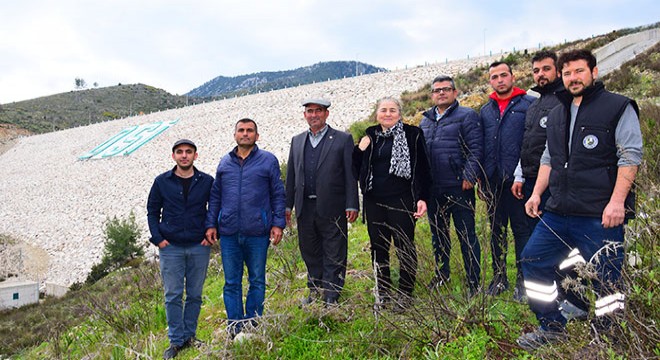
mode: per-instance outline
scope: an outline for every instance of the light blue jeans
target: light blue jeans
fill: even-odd
[[[234,334],[240,332],[245,321],[263,315],[263,310],[266,286],[265,277],[267,252],[270,242],[268,236],[252,237],[237,235],[221,236],[221,255],[225,274],[224,299],[228,321],[228,330]],[[243,304],[242,281],[245,266],[247,267],[249,285],[244,308]]]
[[[164,248],[159,249],[160,259],[160,267],[164,289],[166,314],[168,326],[168,335],[171,345],[179,346],[189,339],[195,337],[199,314],[201,309],[203,285],[206,277],[210,254],[210,247],[199,244],[187,247],[170,244]],[[184,289],[185,287],[185,306],[183,302]]]

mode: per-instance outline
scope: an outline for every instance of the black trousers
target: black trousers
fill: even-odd
[[[518,278],[522,276],[520,260],[520,255],[528,240],[531,234],[528,218],[525,212],[523,200],[516,199],[510,191],[513,181],[499,181],[490,181],[489,185],[490,189],[489,198],[487,202],[488,212],[492,232],[491,239],[492,263],[494,278],[502,281],[506,281],[506,259],[508,247],[507,236],[507,225],[510,223],[514,238],[516,265],[518,271]]]
[[[313,291],[322,291],[324,300],[331,301],[338,299],[344,285],[347,259],[347,220],[345,215],[337,218],[326,218],[318,215],[317,207],[323,204],[317,204],[316,200],[306,199],[303,205],[304,211],[297,217],[297,223],[300,251],[308,272],[308,287]]]
[[[400,267],[399,291],[405,295],[411,296],[413,291],[416,278],[417,264],[417,256],[414,239],[415,220],[413,216],[415,205],[411,195],[385,199],[372,197],[367,194],[364,198],[364,210],[367,220],[368,231],[370,238],[372,261],[376,266],[377,282],[379,295],[385,297],[391,293],[392,285],[390,272],[389,249],[393,239]]]

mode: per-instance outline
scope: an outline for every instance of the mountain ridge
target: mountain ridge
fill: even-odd
[[[387,69],[356,61],[328,61],[289,70],[275,71],[265,71],[231,77],[219,76],[190,91],[186,95],[193,97],[217,98],[238,96],[274,90],[317,82],[387,71]]]

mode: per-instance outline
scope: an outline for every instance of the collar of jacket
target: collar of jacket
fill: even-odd
[[[250,154],[244,159],[242,160],[246,160],[254,156],[259,150],[259,148],[257,144],[255,142],[254,146],[250,152]],[[235,146],[229,154],[230,156],[231,157],[236,160],[240,160],[240,159],[236,153],[238,148],[238,146]]]
[[[167,177],[171,178],[176,176],[175,172],[177,168],[176,164],[172,169],[168,172]],[[197,177],[199,174],[199,173],[198,169],[194,166],[193,167],[194,174],[191,178]]]
[[[564,88],[563,81],[561,77],[559,77],[552,82],[542,87],[540,86],[536,86],[531,89],[532,90],[542,95],[552,94],[564,90]]]
[[[582,100],[581,105],[590,100],[594,95],[599,93],[605,90],[604,84],[600,81],[596,81],[593,85],[590,86],[585,89],[582,95]],[[570,108],[570,104],[572,103],[574,97],[568,90],[564,89],[556,94],[560,100],[565,106]]]
[[[437,116],[438,114],[437,105],[436,105],[431,108],[425,113],[423,115],[433,121],[438,121]],[[459,105],[459,101],[455,100],[454,101],[445,111],[442,115],[443,115],[440,119],[448,117]]]

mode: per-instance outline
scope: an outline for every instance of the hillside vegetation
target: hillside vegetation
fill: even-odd
[[[43,133],[136,115],[180,107],[188,105],[191,100],[183,96],[172,95],[161,89],[142,84],[120,85],[115,86],[73,91],[34,99],[0,105],[0,124],[10,124],[33,133]]]
[[[203,343],[182,352],[177,359],[522,359],[660,359],[660,308],[657,300],[660,295],[660,245],[660,133],[660,97],[656,85],[660,79],[660,44],[651,49],[603,79],[607,87],[637,99],[641,109],[640,121],[644,138],[644,161],[637,181],[639,217],[627,227],[628,264],[624,269],[624,279],[627,286],[627,307],[618,327],[594,341],[589,321],[568,323],[569,340],[562,344],[544,347],[531,355],[516,346],[515,338],[535,327],[536,322],[527,305],[513,301],[511,289],[495,298],[480,294],[470,299],[463,283],[465,277],[458,244],[454,244],[451,257],[452,281],[438,291],[429,291],[425,286],[433,274],[433,259],[428,222],[423,218],[417,223],[416,240],[419,256],[419,272],[415,303],[409,311],[399,315],[389,311],[373,311],[374,276],[371,264],[366,226],[357,222],[350,228],[348,270],[345,289],[338,308],[326,309],[321,305],[301,308],[299,300],[305,295],[305,268],[299,254],[295,229],[287,229],[282,244],[270,249],[267,270],[267,289],[264,316],[244,341],[233,341],[225,334],[226,318],[222,297],[224,277],[220,256],[214,248],[204,292],[204,302],[197,335]],[[48,299],[40,305],[0,313],[0,355],[23,359],[59,358],[64,359],[141,359],[160,358],[168,345],[162,289],[157,264],[146,262],[141,265],[116,271],[92,285],[83,285],[62,299]],[[485,68],[478,68],[455,78],[462,93],[460,102],[478,109],[489,93]],[[482,280],[486,285],[492,277],[488,241],[490,234],[484,203],[477,201],[477,231],[482,247]],[[403,94],[406,121],[415,122],[420,110],[431,106],[428,85],[417,92]],[[519,86],[527,89],[532,82],[529,71],[531,54],[515,53],[505,59],[513,63]],[[608,35],[583,42],[574,42],[555,49],[584,46],[608,39]],[[516,276],[512,249],[508,257],[509,276]],[[369,120],[354,125],[352,131],[358,135]],[[394,282],[398,277],[395,259],[392,267]],[[587,291],[586,296],[593,300],[595,295]]]

